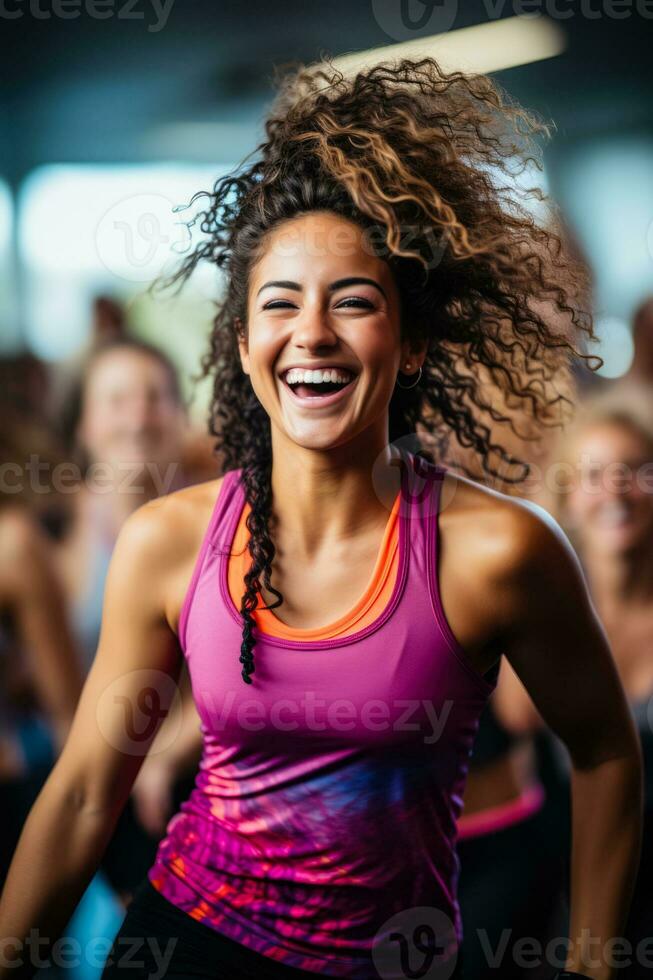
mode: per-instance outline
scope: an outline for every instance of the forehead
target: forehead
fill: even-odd
[[[617,419],[607,419],[594,422],[586,426],[577,438],[577,445],[582,452],[597,458],[603,458],[616,456],[647,454],[647,446],[645,438],[626,421]]]
[[[112,351],[107,351],[99,355],[88,370],[85,381],[85,388],[87,392],[132,386],[136,384],[168,384],[170,380],[168,369],[154,357],[142,351],[123,349],[117,349]]]
[[[301,283],[326,283],[335,278],[358,273],[373,277],[390,287],[393,281],[391,269],[387,262],[375,252],[384,237],[379,230],[366,231],[354,222],[330,212],[314,212],[282,222],[266,236],[258,262],[252,271],[251,284],[252,289],[264,279],[273,278],[292,279]]]

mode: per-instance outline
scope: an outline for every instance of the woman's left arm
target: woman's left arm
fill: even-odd
[[[607,640],[591,602],[578,558],[560,527],[540,506],[522,502],[514,512],[512,556],[503,569],[496,608],[503,623],[501,631],[505,656],[524,685],[544,721],[564,743],[571,757],[572,847],[570,881],[570,945],[566,968],[595,980],[613,980],[615,963],[623,963],[627,950],[621,942],[640,856],[643,800],[642,759],[639,738]]]

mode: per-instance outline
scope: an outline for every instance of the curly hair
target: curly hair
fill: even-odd
[[[488,77],[444,72],[433,58],[381,64],[346,78],[328,58],[314,65],[291,67],[278,81],[278,93],[265,122],[265,140],[211,190],[194,195],[191,204],[205,195],[209,202],[194,220],[204,234],[166,284],[183,283],[202,259],[216,264],[227,276],[199,379],[213,378],[209,425],[226,470],[239,468],[250,510],[247,520],[251,561],[242,598],[242,679],[252,684],[255,618],[261,579],[277,600],[266,609],[278,608],[284,597],[270,582],[275,549],[271,534],[271,423],[238,359],[238,337],[246,340],[248,284],[252,270],[265,250],[267,235],[284,221],[315,211],[327,211],[356,223],[368,236],[380,231],[378,251],[391,267],[400,297],[401,337],[413,349],[427,349],[420,385],[409,389],[396,387],[389,404],[389,438],[392,443],[412,432],[433,440],[439,457],[445,456],[450,436],[479,456],[486,474],[495,472],[492,457],[519,471],[513,480],[524,479],[529,467],[494,440],[488,420],[512,427],[526,416],[540,425],[558,424],[572,401],[557,385],[574,358],[590,358],[575,348],[576,339],[595,339],[590,314],[583,309],[586,269],[569,253],[554,225],[540,226],[525,200],[515,191],[516,177],[532,163],[541,168],[539,138],[548,136],[550,127],[517,105]],[[523,196],[544,197],[534,188]]]

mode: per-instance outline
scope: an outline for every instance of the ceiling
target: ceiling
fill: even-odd
[[[233,0],[4,0],[0,21],[0,142],[3,174],[15,187],[30,170],[45,163],[84,162],[132,162],[170,159],[233,163],[255,146],[256,130],[272,92],[271,77],[274,65],[293,60],[313,61],[323,52],[335,54],[393,43],[380,25],[380,14],[403,0]],[[522,6],[565,16],[555,18],[568,37],[568,49],[560,57],[499,73],[499,80],[519,99],[555,120],[558,130],[556,145],[622,131],[653,133],[653,20],[641,16],[642,0],[541,0],[530,0]],[[430,0],[431,9],[449,2],[453,29],[487,21],[493,9],[507,16],[519,12],[517,0],[462,0],[454,7],[450,0]],[[411,0],[416,12],[423,0]],[[64,19],[55,12],[80,16]],[[98,12],[112,15],[99,20]]]

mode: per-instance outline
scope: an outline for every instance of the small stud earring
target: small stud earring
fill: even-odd
[[[421,378],[422,372],[422,368],[421,365],[418,369],[417,376],[415,380],[412,384],[408,385],[401,384],[399,380],[399,376],[397,376],[396,384],[403,389],[409,389],[417,385]],[[410,368],[410,362],[406,362],[406,368],[408,372]]]

